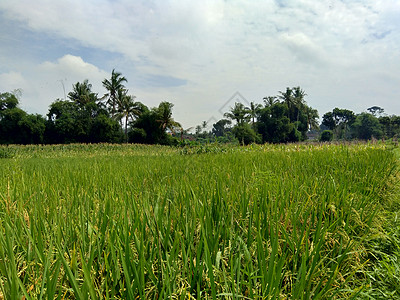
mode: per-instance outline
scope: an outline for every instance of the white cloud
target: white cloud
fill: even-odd
[[[76,78],[82,80],[89,78],[102,81],[106,76],[108,77],[107,72],[101,70],[95,66],[86,62],[84,62],[82,58],[77,56],[67,54],[59,59],[55,62],[51,62],[47,61],[39,65],[39,71],[43,71],[46,75],[55,78]]]
[[[11,71],[11,72],[0,74],[0,91],[11,91],[17,89],[22,89],[22,87],[26,86],[26,82],[21,73],[19,72]]]
[[[0,9],[5,17],[18,20],[33,32],[46,33],[54,38],[71,39],[95,51],[99,49],[122,54],[127,63],[121,67],[129,81],[128,87],[141,101],[153,107],[163,100],[175,101],[176,119],[188,125],[195,125],[217,113],[218,109],[234,92],[239,91],[252,101],[261,101],[264,96],[273,95],[289,86],[300,85],[307,91],[309,103],[319,109],[321,114],[337,106],[361,111],[364,105],[375,102],[393,113],[400,114],[400,105],[395,97],[399,94],[398,71],[400,67],[400,2],[396,0],[378,1],[373,0],[343,1],[334,0],[248,1],[180,1],[78,0],[61,1],[39,0],[33,5],[29,0],[1,1]],[[44,53],[41,59],[44,63],[17,67],[15,63],[4,72],[11,78],[11,73],[20,74],[20,84],[24,86],[26,98],[31,90],[29,103],[43,105],[63,96],[62,82],[68,92],[73,83],[88,78],[97,92],[102,93],[101,80],[110,75],[94,64],[89,64],[80,57],[66,54],[57,61],[47,58]],[[157,78],[173,77],[187,81],[185,85],[169,87],[151,85],[138,87],[133,83],[153,76]]]
[[[0,74],[1,88],[5,91],[9,91],[15,89],[22,89],[21,107],[27,111],[44,115],[47,113],[49,105],[57,99],[63,99],[72,90],[72,85],[79,81],[80,83],[87,78],[93,86],[93,92],[105,93],[101,83],[102,80],[109,77],[109,73],[100,69],[95,66],[84,61],[79,57],[68,54],[58,59],[56,62],[46,61],[39,65],[28,65],[22,68],[21,73],[12,72],[8,73]]]

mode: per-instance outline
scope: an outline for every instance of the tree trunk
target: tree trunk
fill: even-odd
[[[125,125],[125,135],[126,143],[128,143],[128,139],[127,128],[128,116],[126,116]]]

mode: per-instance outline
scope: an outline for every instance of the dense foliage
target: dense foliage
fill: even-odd
[[[28,114],[18,107],[19,101],[15,93],[0,93],[0,144],[38,144],[93,143],[123,143],[121,142],[173,145],[179,144],[183,145],[194,142],[202,144],[212,142],[248,144],[255,143],[285,143],[303,141],[309,138],[308,134],[319,135],[320,141],[357,139],[364,140],[386,138],[396,138],[400,133],[400,117],[385,115],[383,109],[377,106],[369,107],[367,111],[357,115],[350,110],[336,108],[322,116],[321,128],[318,123],[318,111],[307,105],[305,98],[307,93],[299,87],[288,88],[276,96],[265,96],[262,104],[251,101],[248,106],[238,101],[224,114],[224,118],[212,124],[203,121],[201,125],[196,126],[194,135],[190,133],[191,128],[184,130],[180,124],[173,119],[172,114],[173,104],[167,101],[161,102],[158,107],[150,108],[141,102],[135,101],[136,97],[128,94],[125,84],[128,80],[113,69],[111,78],[101,81],[108,92],[101,97],[92,90],[92,85],[86,80],[74,84],[66,99],[58,99],[51,103],[46,119],[39,115]],[[322,135],[325,129],[333,133],[330,139]],[[208,125],[213,125],[211,131],[206,130]]]
[[[105,143],[138,142],[152,144],[171,144],[176,143],[177,138],[171,138],[170,133],[174,133],[176,128],[180,128],[180,124],[174,121],[172,114],[173,104],[165,101],[160,103],[159,107],[150,109],[142,103],[135,101],[135,96],[129,95],[123,83],[127,81],[121,74],[113,70],[110,80],[104,79],[103,84],[108,91],[102,98],[92,91],[92,86],[87,80],[73,84],[73,90],[68,93],[68,99],[58,99],[51,103],[46,119],[39,115],[29,115],[18,107],[19,101],[14,93],[0,93],[0,144],[54,144],[77,143]]]

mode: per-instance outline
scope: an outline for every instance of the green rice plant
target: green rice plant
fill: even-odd
[[[384,278],[398,279],[395,259],[388,253],[398,253],[397,231],[390,232],[387,218],[389,195],[395,194],[396,154],[379,144],[322,145],[252,145],[245,147],[209,145],[202,150],[144,145],[104,145],[9,146],[16,150],[14,159],[3,159],[0,174],[0,283],[2,298],[51,299],[261,299],[331,299],[367,297],[371,295],[388,295],[391,284]],[[385,236],[391,250],[383,249],[376,236]],[[392,297],[398,296],[398,291],[392,290]],[[376,273],[371,266],[373,256]]]
[[[0,146],[0,159],[3,158],[13,158],[15,156],[15,152],[13,148],[12,147],[4,146]]]

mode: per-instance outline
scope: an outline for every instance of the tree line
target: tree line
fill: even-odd
[[[234,142],[243,144],[258,143],[281,143],[305,141],[312,132],[322,141],[329,141],[333,139],[364,139],[397,137],[400,133],[400,116],[386,116],[382,108],[375,106],[358,115],[351,111],[337,108],[323,115],[320,125],[318,111],[307,105],[305,100],[306,92],[299,87],[288,88],[276,96],[265,96],[262,103],[250,102],[248,106],[242,103],[236,103],[225,113],[223,118],[212,124],[212,131],[207,131],[207,121],[195,127],[195,132],[190,134],[191,128],[185,130],[172,116],[173,104],[165,100],[156,107],[150,108],[131,95],[126,87],[127,79],[120,73],[113,70],[110,79],[104,79],[102,83],[107,92],[101,96],[94,92],[88,80],[74,84],[66,99],[58,99],[50,104],[48,114],[44,117],[38,114],[29,114],[20,108],[17,93],[6,92],[0,94],[0,144],[52,144],[75,143],[123,143],[121,142],[171,145],[217,141],[222,142]]]
[[[169,133],[174,132],[176,128],[180,128],[180,124],[174,121],[172,114],[173,103],[165,101],[160,103],[158,107],[149,108],[141,102],[135,101],[135,96],[131,95],[125,85],[127,79],[113,69],[110,79],[104,79],[102,83],[107,91],[106,95],[100,96],[92,90],[92,85],[86,80],[74,84],[66,99],[58,99],[51,103],[46,117],[36,114],[29,114],[19,108],[19,102],[16,93],[0,93],[0,144],[32,144],[93,143],[116,143],[129,142],[155,144],[173,144],[176,139]]]

